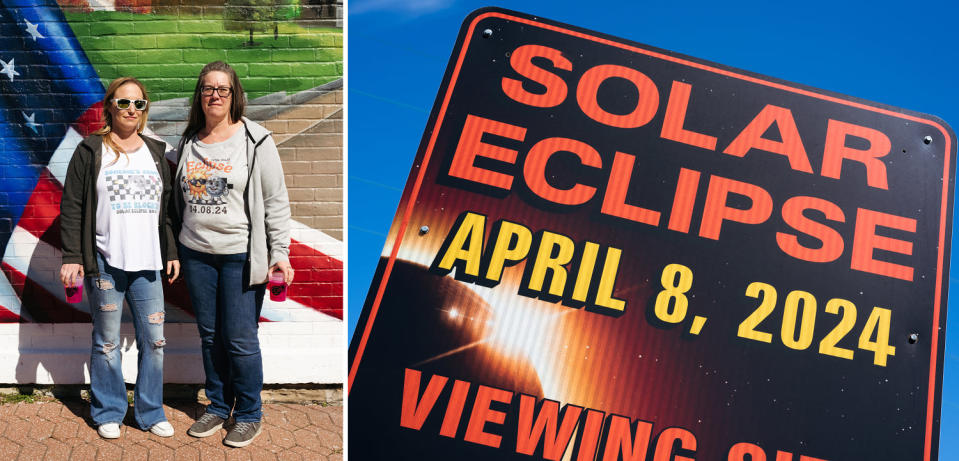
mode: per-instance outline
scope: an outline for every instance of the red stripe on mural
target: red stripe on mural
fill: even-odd
[[[62,193],[62,189],[58,181],[48,170],[44,169],[39,178],[34,190],[25,206],[24,211],[17,225],[55,248],[59,249],[61,244],[58,221]]]
[[[77,310],[70,306],[63,300],[59,299],[44,288],[8,264],[0,262],[0,267],[21,300],[21,311],[27,311],[36,323],[88,323],[92,321],[89,314]]]
[[[183,278],[183,273],[181,268],[180,278],[173,284],[163,283],[164,298],[165,302],[177,307],[178,307],[195,318],[195,314],[192,308],[187,288]],[[166,273],[164,269],[163,274]]]
[[[102,118],[102,102],[97,102],[88,109],[74,122],[73,127],[83,136],[87,136],[89,135],[104,125]]]
[[[290,247],[290,260],[295,272],[295,282],[289,287],[288,295],[292,300],[325,314],[343,320],[343,280],[342,261],[331,257],[308,246],[294,241]]]
[[[21,319],[19,315],[16,314],[2,306],[0,306],[0,323],[20,323]]]
[[[0,269],[2,269],[15,292],[16,292],[17,296],[22,298],[22,293],[26,277],[21,273],[5,262],[0,262]]]

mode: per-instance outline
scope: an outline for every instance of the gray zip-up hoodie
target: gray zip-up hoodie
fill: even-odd
[[[247,264],[248,284],[254,285],[266,282],[269,269],[272,265],[282,261],[287,262],[289,257],[291,219],[288,195],[278,151],[269,130],[243,116],[242,120],[246,137],[247,162],[249,175],[244,196],[244,206],[249,222],[249,238],[247,254],[248,260]],[[184,173],[186,160],[183,154],[194,140],[187,139],[182,142],[177,156],[178,160],[174,184],[180,184]],[[182,192],[177,192],[175,203],[178,223],[182,223],[183,212],[185,204]]]

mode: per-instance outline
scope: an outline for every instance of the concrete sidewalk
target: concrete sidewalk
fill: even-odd
[[[327,406],[304,404],[263,404],[264,430],[252,444],[243,448],[230,448],[221,443],[227,431],[202,439],[193,438],[185,432],[206,407],[196,401],[171,402],[165,406],[166,416],[176,430],[174,437],[162,438],[138,429],[132,421],[132,406],[128,413],[119,439],[106,440],[99,437],[89,417],[89,403],[82,400],[53,401],[49,402],[5,404],[0,406],[0,461],[27,460],[67,460],[76,461],[93,460],[196,461],[218,460],[300,460],[341,461],[343,457],[343,410],[341,405]]]

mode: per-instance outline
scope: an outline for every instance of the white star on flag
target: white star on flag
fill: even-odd
[[[37,38],[47,38],[38,32],[38,28],[39,24],[32,24],[29,20],[25,20],[27,25],[26,32],[29,33],[35,42],[37,41]]]
[[[14,68],[14,60],[12,57],[9,62],[5,62],[0,58],[0,66],[2,66],[2,69],[0,69],[0,74],[4,74],[8,76],[12,82],[15,76],[21,75]]]
[[[21,112],[26,121],[26,126],[32,129],[36,135],[38,132],[37,128],[39,125],[35,121],[35,113],[32,113],[28,116],[25,112]]]

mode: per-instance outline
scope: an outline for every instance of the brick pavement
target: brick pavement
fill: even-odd
[[[89,417],[89,404],[81,400],[0,405],[0,461],[38,460],[51,461],[64,460],[79,461],[90,460],[209,461],[260,460],[341,461],[343,457],[342,427],[343,415],[342,406],[287,404],[264,404],[264,431],[252,444],[243,448],[230,448],[221,443],[227,431],[221,430],[220,434],[201,439],[191,437],[185,433],[196,417],[203,413],[204,405],[194,402],[171,402],[165,406],[166,416],[177,432],[173,438],[162,438],[138,429],[132,422],[132,406],[129,411],[119,439],[106,440],[99,437]]]

